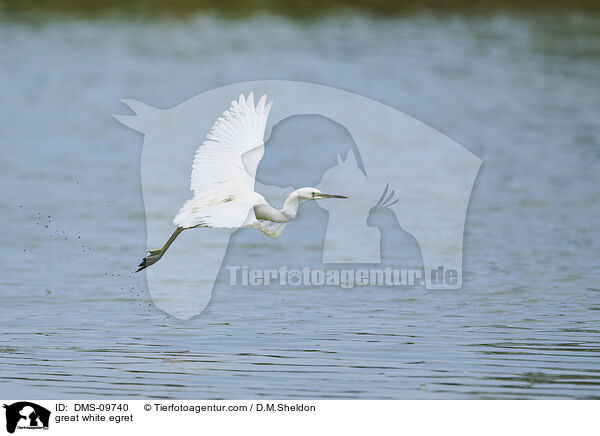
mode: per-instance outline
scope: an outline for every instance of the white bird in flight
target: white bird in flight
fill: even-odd
[[[140,264],[137,272],[144,269],[160,260],[170,246],[183,230],[199,227],[234,228],[256,228],[272,238],[280,237],[286,224],[296,217],[299,204],[309,201],[328,198],[348,198],[341,195],[326,194],[313,187],[306,187],[298,189],[289,194],[282,209],[277,209],[268,204],[264,197],[254,191],[256,170],[264,152],[264,132],[272,102],[266,104],[266,95],[263,95],[255,107],[253,93],[249,93],[247,101],[242,93],[238,101],[233,100],[230,107],[214,124],[195,154],[191,177],[191,189],[194,193],[192,199],[186,201],[173,221],[177,228],[161,249],[150,251]]]

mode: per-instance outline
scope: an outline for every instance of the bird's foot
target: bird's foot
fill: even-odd
[[[138,266],[138,269],[135,271],[138,272],[152,265],[158,261],[162,256],[162,250],[152,250],[154,251],[149,251],[149,255],[145,257],[142,261]]]

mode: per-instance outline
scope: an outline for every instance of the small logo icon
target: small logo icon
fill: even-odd
[[[7,405],[2,405],[6,410],[6,428],[9,433],[14,433],[16,429],[48,429],[49,421],[51,412],[43,407],[31,402],[22,401]]]

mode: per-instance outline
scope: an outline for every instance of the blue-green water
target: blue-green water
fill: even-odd
[[[413,14],[384,20],[353,15],[297,21],[265,14],[234,21],[205,15],[137,22],[111,17],[0,21],[0,187],[1,247],[0,396],[10,398],[156,397],[199,398],[600,398],[600,270],[598,266],[600,194],[600,48],[599,15],[572,12],[527,14],[496,12],[485,15]],[[178,321],[157,310],[150,300],[143,276],[132,273],[147,245],[139,169],[142,138],[111,119],[110,113],[124,113],[119,98],[137,98],[158,107],[170,107],[203,91],[232,82],[273,78],[322,83],[365,95],[403,111],[435,127],[481,157],[484,162],[473,191],[465,232],[464,287],[458,291],[376,288],[349,289],[233,287],[218,283],[207,311],[188,321]],[[248,255],[274,256],[273,240],[245,233],[238,235],[227,254],[234,264]],[[310,204],[298,220],[287,228],[285,241],[296,242],[304,229],[323,228],[326,213]],[[312,258],[319,249],[310,238],[295,248],[297,255]]]

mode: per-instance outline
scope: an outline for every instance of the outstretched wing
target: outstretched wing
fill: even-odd
[[[249,93],[247,100],[242,94],[238,100],[232,101],[230,108],[219,117],[196,152],[194,159],[191,178],[191,189],[194,193],[193,198],[185,203],[174,220],[175,224],[182,227],[191,227],[199,225],[214,227],[240,227],[246,219],[251,205],[247,200],[253,197],[256,171],[264,152],[264,132],[272,102],[266,103],[266,95],[262,96],[255,106],[253,93]]]
[[[249,93],[247,101],[242,94],[238,101],[232,101],[230,109],[217,119],[203,143],[198,149],[195,155],[191,178],[191,188],[196,198],[209,197],[231,193],[254,192],[254,180],[258,164],[264,153],[264,131],[272,102],[266,104],[266,98],[264,94],[255,107],[253,93]]]

